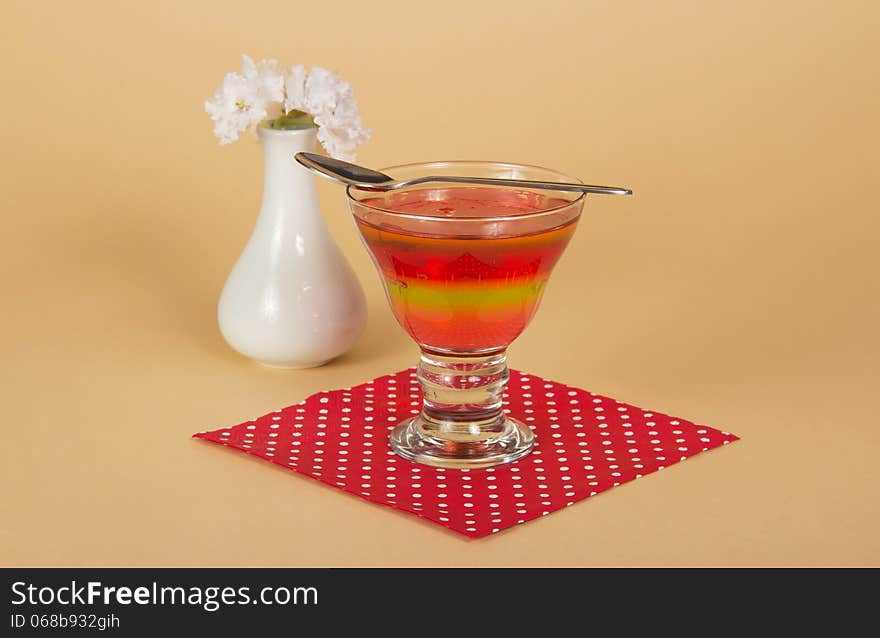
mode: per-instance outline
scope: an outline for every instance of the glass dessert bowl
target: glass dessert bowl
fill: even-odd
[[[422,349],[417,374],[424,398],[421,413],[396,425],[390,435],[390,447],[405,459],[433,466],[461,469],[490,467],[516,460],[528,454],[535,442],[531,428],[505,414],[501,400],[508,380],[506,349],[519,336],[535,314],[550,274],[573,234],[583,206],[583,193],[435,182],[387,192],[347,188],[349,204],[365,244],[379,272],[395,318]],[[554,171],[528,165],[488,162],[433,162],[382,169],[400,179],[429,175],[497,177],[563,182],[579,181]]]

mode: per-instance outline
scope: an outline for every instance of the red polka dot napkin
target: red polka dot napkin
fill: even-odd
[[[414,367],[354,387],[317,393],[300,403],[235,426],[197,433],[195,437],[244,451],[370,501],[409,512],[475,539],[553,512],[625,482],[637,479],[694,455],[739,439],[733,434],[640,408],[576,388],[512,370],[504,402],[505,410],[534,429],[537,443],[531,453],[515,463],[479,470],[447,470],[415,464],[392,453],[386,439],[391,428],[421,407],[421,396]]]

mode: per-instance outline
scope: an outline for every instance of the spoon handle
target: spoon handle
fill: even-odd
[[[550,190],[619,195],[632,195],[632,190],[625,188],[572,183],[500,178],[479,177],[443,176],[428,176],[399,182],[394,185],[394,189],[420,183],[441,181],[455,183],[464,183],[531,188]]]

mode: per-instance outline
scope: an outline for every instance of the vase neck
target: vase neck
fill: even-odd
[[[264,180],[263,205],[274,209],[283,208],[294,202],[311,205],[317,211],[317,199],[313,175],[295,161],[294,156],[297,152],[311,152],[315,149],[317,129],[313,127],[299,130],[272,130],[259,127],[259,137],[263,148],[264,162]]]

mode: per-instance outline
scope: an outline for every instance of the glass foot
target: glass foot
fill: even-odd
[[[488,439],[484,433],[475,432],[474,440],[469,441],[459,435],[455,440],[433,436],[429,433],[436,427],[419,416],[402,421],[390,434],[390,446],[400,456],[411,461],[432,466],[453,469],[474,469],[491,467],[518,460],[530,452],[534,444],[534,435],[530,428],[516,420],[504,417],[501,424]]]

